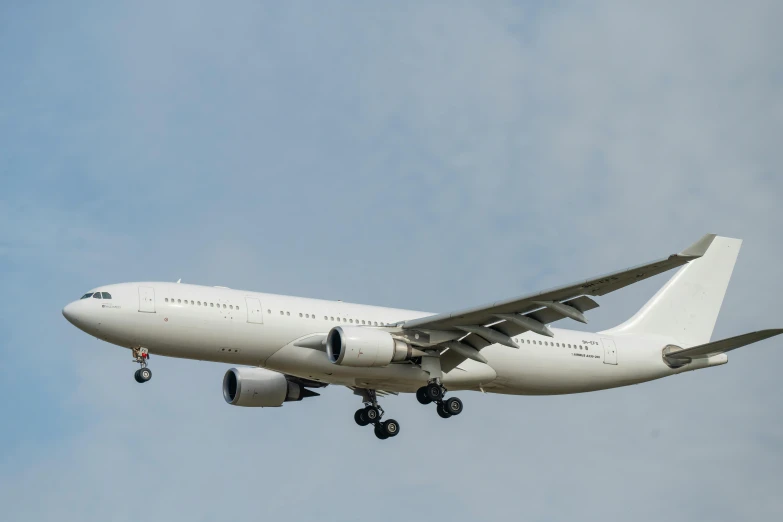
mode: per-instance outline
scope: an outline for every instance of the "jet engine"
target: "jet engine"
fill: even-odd
[[[329,360],[334,364],[353,367],[382,367],[393,363],[406,361],[416,356],[423,354],[406,343],[394,338],[389,332],[370,328],[346,326],[338,326],[331,329],[327,336],[326,349]]]
[[[223,393],[225,401],[232,405],[250,407],[280,407],[284,402],[301,400],[306,397],[319,395],[298,383],[291,381],[283,374],[257,367],[246,367],[244,368],[232,368],[227,371],[223,380]]]

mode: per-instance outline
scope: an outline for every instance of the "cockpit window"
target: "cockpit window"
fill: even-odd
[[[88,293],[84,295],[79,299],[83,299],[91,297],[93,295],[92,293]]]
[[[110,294],[107,292],[102,292],[102,298],[105,299],[110,299],[112,298]]]
[[[97,299],[101,299],[101,294],[100,292],[96,292],[93,294],[93,298]]]

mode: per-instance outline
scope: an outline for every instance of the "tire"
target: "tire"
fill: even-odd
[[[458,415],[463,411],[463,404],[461,400],[456,397],[451,397],[444,402],[444,410],[453,416]]]
[[[438,401],[442,398],[443,392],[441,386],[435,383],[431,383],[426,386],[426,395],[428,399],[432,402]]]
[[[134,374],[134,377],[137,383],[142,383],[145,381],[142,381],[139,374],[140,374],[140,370],[136,370]]]
[[[150,380],[152,376],[152,373],[150,369],[145,367],[139,370],[138,369],[140,382],[146,382]]]
[[[385,432],[380,423],[375,426],[374,432],[377,438],[383,440],[387,439],[389,437]]]
[[[437,412],[440,417],[446,419],[451,417],[452,415],[444,408],[444,404],[440,403],[437,407]]]
[[[425,386],[420,388],[416,392],[416,397],[419,403],[423,405],[431,404],[432,400],[427,396],[427,387]]]
[[[387,437],[395,437],[399,432],[400,427],[398,422],[393,419],[389,419],[381,424],[383,432]]]
[[[378,409],[372,406],[368,406],[363,410],[366,420],[367,418],[368,423],[374,423],[379,420],[380,416]]]
[[[360,409],[355,412],[354,417],[355,422],[360,426],[365,426],[369,424],[369,420],[366,418],[365,411],[364,409]]]

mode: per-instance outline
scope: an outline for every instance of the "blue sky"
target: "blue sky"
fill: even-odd
[[[729,365],[629,388],[567,397],[506,397],[463,394],[466,414],[444,422],[409,396],[390,398],[383,404],[403,426],[400,437],[383,445],[350,419],[359,402],[346,390],[331,387],[318,399],[260,411],[228,407],[219,392],[225,365],[157,358],[154,379],[142,388],[133,381],[130,354],[74,330],[59,314],[63,305],[99,284],[139,280],[171,280],[442,312],[560,284],[674,253],[708,231],[746,240],[714,336],[718,338],[781,325],[778,309],[783,152],[783,39],[777,26],[783,14],[780,2],[557,3],[498,2],[296,3],[157,1],[123,5],[4,2],[0,7],[0,321],[0,390],[6,398],[0,410],[0,501],[9,520],[136,520],[135,490],[149,520],[258,516],[349,521],[375,516],[460,520],[487,518],[638,520],[769,520],[783,516],[783,426],[781,418],[780,342],[772,340],[732,353]],[[608,328],[630,316],[666,278],[658,278],[605,298],[591,315],[590,329]]]

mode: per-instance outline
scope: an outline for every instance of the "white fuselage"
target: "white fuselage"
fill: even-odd
[[[323,350],[294,345],[307,337],[326,334],[332,327],[342,325],[381,326],[430,315],[423,312],[243,291],[225,288],[157,282],[109,285],[95,289],[111,294],[111,299],[85,298],[67,305],[63,312],[67,319],[84,331],[107,342],[128,348],[143,347],[155,355],[256,366],[303,378],[334,384],[399,392],[413,392],[427,382],[428,374],[410,362],[375,368],[346,367],[331,363]],[[450,390],[479,390],[496,393],[536,395],[584,392],[638,383],[694,369],[725,363],[724,353],[674,370],[664,363],[661,352],[671,339],[552,329],[553,339],[528,332],[515,337],[520,349],[494,344],[480,351],[489,364],[467,360],[443,376],[443,384]]]

